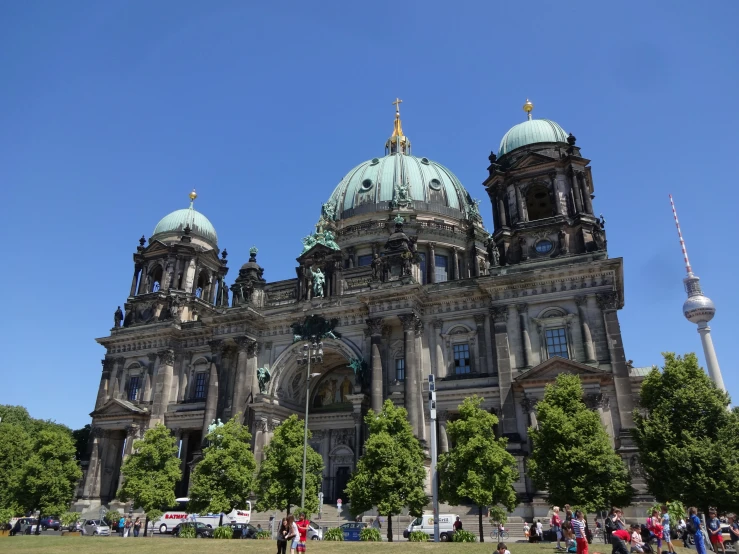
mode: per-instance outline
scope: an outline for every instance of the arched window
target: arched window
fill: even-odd
[[[532,184],[529,188],[526,194],[526,205],[529,221],[537,220],[554,216],[555,214],[548,187],[542,184]]]
[[[195,296],[202,299],[203,293],[208,285],[209,281],[209,275],[207,270],[202,270],[199,275],[195,291]]]
[[[150,282],[152,283],[151,292],[156,292],[160,290],[162,281],[163,274],[163,270],[161,266],[157,265],[153,272],[150,274],[151,278]]]

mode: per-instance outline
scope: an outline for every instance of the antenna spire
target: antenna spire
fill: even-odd
[[[670,194],[669,196],[673,214],[674,218],[684,259],[686,267],[686,271],[689,275],[692,274],[692,269],[689,260],[684,240],[682,234],[675,207],[672,195]]]

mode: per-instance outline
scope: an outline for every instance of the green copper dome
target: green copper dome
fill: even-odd
[[[539,143],[567,143],[567,134],[561,126],[555,122],[545,119],[530,119],[512,127],[504,136],[501,141],[498,156],[498,158],[516,149],[527,145]]]
[[[163,238],[167,235],[172,235],[181,236],[184,232],[184,228],[189,225],[192,236],[201,238],[214,247],[217,247],[217,234],[211,222],[202,214],[194,209],[191,204],[190,208],[177,210],[162,218],[156,226],[151,239]]]
[[[424,202],[423,206],[416,205],[416,209],[443,212],[448,208],[470,215],[471,210],[476,213],[477,207],[468,193],[457,178],[450,170],[438,163],[426,158],[401,153],[388,155],[363,162],[350,171],[338,184],[327,203],[334,219],[348,218],[362,213],[387,210],[398,197],[397,187],[403,188],[400,198],[412,202]]]

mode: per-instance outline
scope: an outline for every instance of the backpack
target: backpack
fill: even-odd
[[[606,517],[604,525],[606,532],[611,533],[615,530],[615,525],[613,519],[610,517]]]
[[[692,519],[689,518],[686,523],[686,529],[689,534],[695,534],[697,531],[696,527]]]

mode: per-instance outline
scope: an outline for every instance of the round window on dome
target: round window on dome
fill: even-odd
[[[553,243],[547,239],[543,239],[536,243],[535,248],[537,252],[541,254],[545,254],[549,252],[553,249]]]
[[[361,186],[363,191],[368,191],[373,187],[373,183],[371,179],[367,179],[363,180]]]
[[[429,185],[430,188],[437,191],[441,189],[441,182],[437,179],[435,178],[430,180]]]
[[[376,165],[378,164],[380,160],[377,158],[373,158],[371,161],[371,165]]]
[[[421,163],[427,165],[429,164],[429,162],[428,158],[424,157],[421,158]]]

